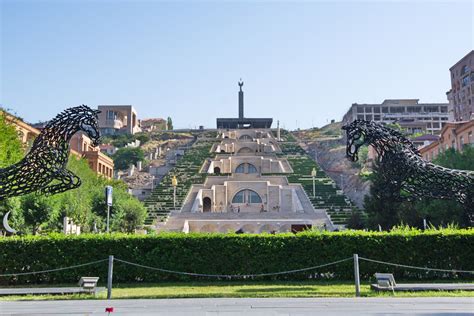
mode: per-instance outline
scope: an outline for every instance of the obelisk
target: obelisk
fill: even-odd
[[[239,119],[243,119],[244,117],[244,94],[242,90],[242,85],[243,87],[244,83],[241,78],[238,84],[240,88],[240,89],[238,97],[239,107]]]

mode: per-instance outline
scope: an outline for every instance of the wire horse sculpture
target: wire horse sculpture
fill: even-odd
[[[80,131],[84,131],[93,142],[94,147],[100,145],[100,136],[98,126],[98,115],[99,111],[93,110],[86,105],[82,105],[67,109],[58,115],[48,123],[35,140],[31,149],[25,157],[17,163],[0,170],[0,201],[6,198],[10,197],[23,195],[37,191],[47,195],[51,195],[77,188],[81,185],[81,180],[73,173],[66,169],[70,151],[69,141],[76,132]]]
[[[455,200],[464,205],[470,213],[471,220],[474,219],[474,172],[446,168],[423,160],[419,152],[412,142],[406,138],[399,132],[375,122],[362,120],[356,120],[341,128],[347,132],[346,156],[353,161],[357,161],[359,148],[365,144],[371,145],[377,153],[377,158],[385,179],[391,184],[397,186],[417,198],[429,198]]]

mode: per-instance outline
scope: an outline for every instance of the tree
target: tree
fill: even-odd
[[[17,131],[14,126],[6,121],[6,114],[0,109],[0,168],[8,166],[21,160],[24,154],[18,132]]]
[[[114,163],[116,168],[120,170],[124,170],[128,168],[131,164],[135,164],[139,161],[143,161],[144,159],[144,153],[142,149],[138,148],[120,148],[113,156]]]
[[[168,117],[167,120],[167,130],[173,130],[173,123],[171,117]]]
[[[364,204],[364,208],[368,216],[368,226],[371,228],[377,228],[379,224],[383,229],[388,230],[399,223],[399,210],[401,203],[400,194],[401,188],[399,183],[394,183],[391,179],[387,178],[383,168],[377,160],[373,166],[372,182],[369,195],[365,197]]]
[[[46,222],[57,219],[59,214],[55,211],[55,206],[53,200],[47,197],[39,195],[32,193],[22,197],[22,206],[24,219],[27,226],[31,228],[31,233],[36,234],[41,226],[45,224]]]

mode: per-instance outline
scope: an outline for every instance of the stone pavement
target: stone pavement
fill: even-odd
[[[251,298],[236,299],[230,298],[202,299],[156,299],[104,300],[34,301],[0,301],[0,315],[92,315],[107,315],[104,307],[115,307],[112,316],[127,315],[181,315],[185,316],[216,315],[232,316],[237,315],[248,315],[252,316],[263,315],[285,316],[296,315],[300,316],[307,315],[340,315],[344,316],[363,315],[474,315],[474,298],[402,298],[390,297],[386,298]]]

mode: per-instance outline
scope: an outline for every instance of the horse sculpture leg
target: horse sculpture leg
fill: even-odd
[[[47,186],[41,189],[41,192],[47,195],[55,194],[67,191],[73,189],[78,188],[81,184],[80,178],[70,171],[65,169],[61,169],[56,175],[55,180],[59,181],[59,183],[55,183]]]

